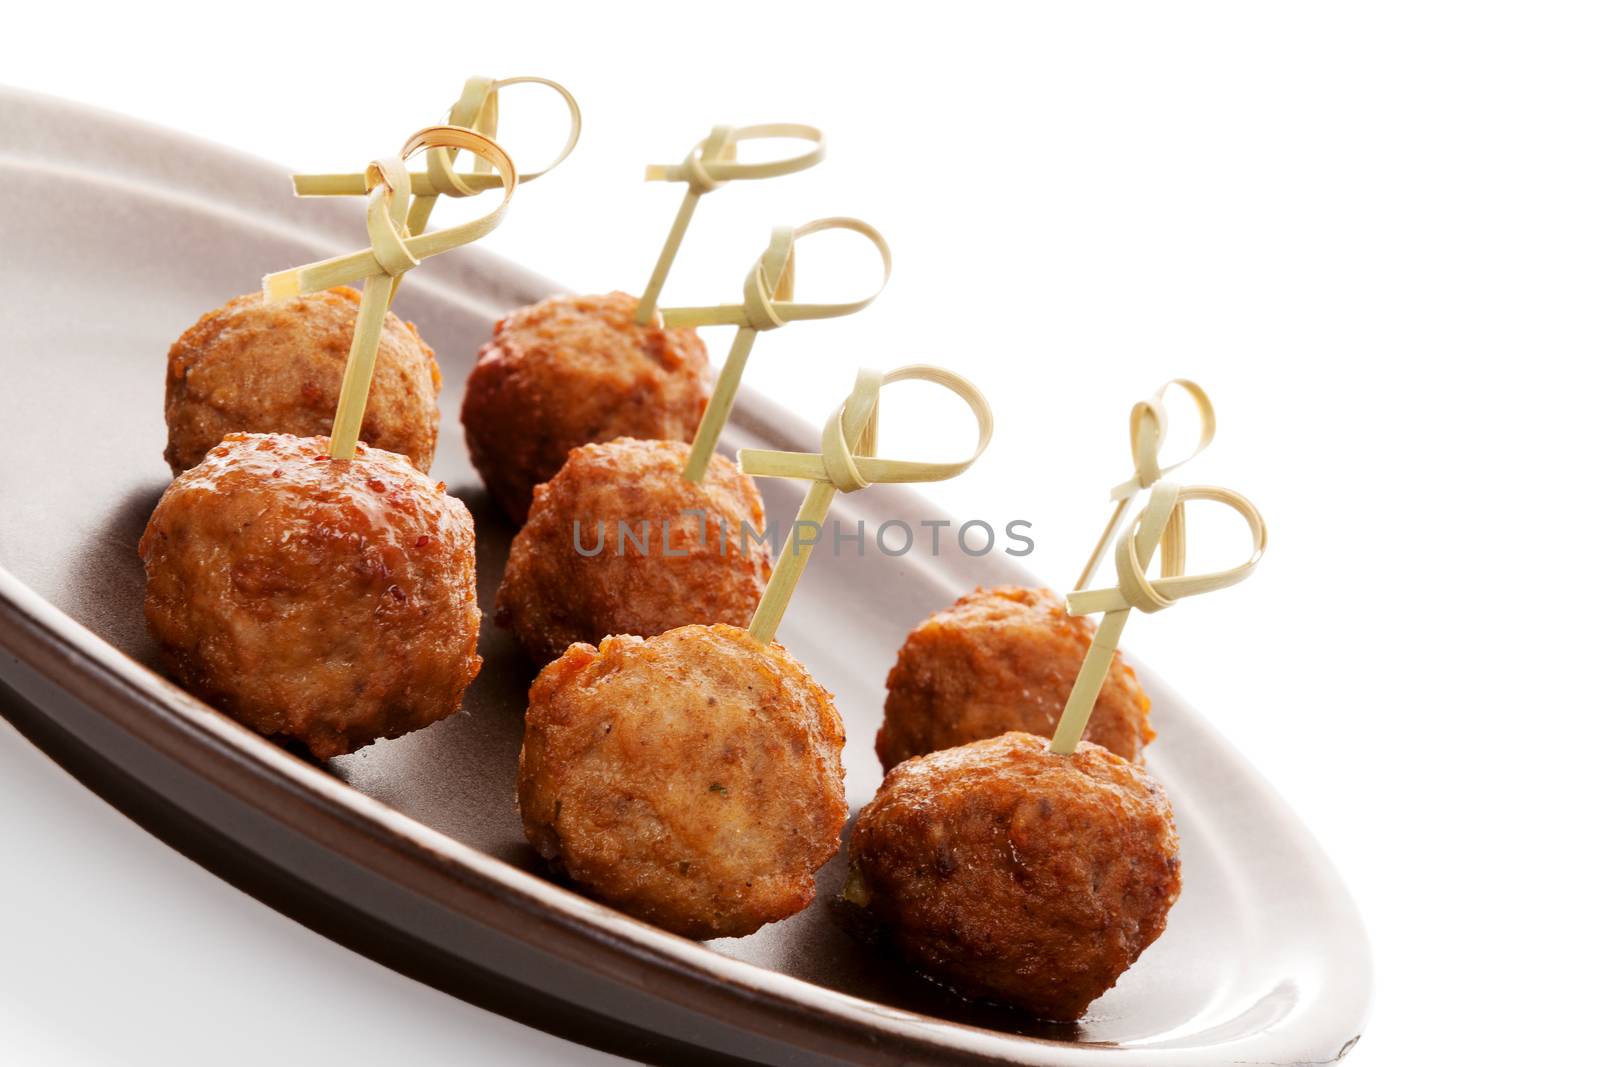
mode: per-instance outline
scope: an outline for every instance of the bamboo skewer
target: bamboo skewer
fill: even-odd
[[[650,165],[646,171],[646,181],[684,181],[688,187],[637,307],[634,321],[643,326],[654,320],[661,291],[701,197],[729,181],[761,179],[795,174],[819,163],[826,153],[823,132],[807,125],[778,123],[744,127],[716,126],[704,140],[696,144],[682,163],[674,165]],[[811,149],[789,158],[759,163],[743,163],[737,160],[738,144],[762,139],[796,139],[814,142]]]
[[[564,86],[550,79],[534,76],[520,76],[495,80],[482,75],[467,78],[460,95],[449,111],[446,124],[474,131],[492,139],[497,137],[500,91],[510,85],[537,84],[551,88],[560,95],[568,109],[570,120],[567,138],[558,155],[541,170],[518,170],[516,183],[528,182],[549,172],[565,160],[575,148],[582,131],[582,115],[576,100]],[[411,198],[403,229],[408,234],[420,234],[425,230],[439,196],[468,197],[502,185],[502,176],[484,159],[476,157],[472,172],[461,173],[452,166],[461,149],[438,147],[427,151],[425,171],[407,173]],[[370,191],[365,172],[340,174],[298,174],[291,177],[296,197],[365,195]],[[389,293],[391,302],[399,284],[397,280]]]
[[[498,137],[499,91],[516,84],[536,84],[550,87],[562,97],[570,114],[569,132],[563,147],[554,160],[539,170],[519,170],[517,182],[527,182],[546,174],[566,159],[575,147],[581,134],[582,116],[576,100],[566,88],[553,80],[528,75],[496,80],[481,75],[468,78],[459,97],[450,109],[445,124],[472,130],[493,139]],[[502,177],[482,159],[477,160],[473,172],[461,173],[451,166],[459,149],[430,149],[425,170],[408,174],[414,199],[405,223],[410,233],[420,233],[426,226],[438,196],[469,197],[502,184]],[[296,197],[362,196],[368,192],[365,173],[296,174],[291,178]]]
[[[1110,496],[1115,508],[1073,589],[1082,590],[1091,582],[1129,509],[1140,493],[1199,455],[1210,444],[1215,432],[1215,412],[1209,397],[1199,385],[1188,379],[1174,379],[1165,383],[1149,398],[1135,404],[1130,415],[1130,435],[1135,468],[1134,476],[1111,490]],[[1168,427],[1165,394],[1174,385],[1190,394],[1200,415],[1201,431],[1197,444],[1187,456],[1165,466],[1160,463],[1160,455]]]
[[[427,257],[467,244],[492,231],[505,216],[519,180],[513,161],[493,139],[475,131],[453,126],[434,126],[418,131],[407,140],[397,156],[373,162],[364,174],[369,190],[366,224],[371,245],[362,251],[271,274],[262,280],[266,300],[284,299],[363,279],[362,294],[330,439],[329,455],[336,460],[353,458],[373,374],[383,322],[400,277]],[[491,213],[460,225],[413,237],[404,225],[414,193],[404,161],[419,151],[438,148],[465,150],[488,162],[502,179],[503,198]]]
[[[910,365],[885,373],[864,369],[859,371],[853,391],[824,427],[819,454],[747,449],[739,451],[739,469],[752,476],[811,480],[774,572],[752,618],[749,631],[762,644],[772,641],[816,542],[800,539],[802,528],[821,526],[837,492],[851,493],[878,483],[932,482],[952,478],[968,469],[985,451],[993,432],[993,416],[985,397],[972,383],[948,370],[925,365]],[[959,396],[973,413],[979,430],[976,448],[968,458],[950,463],[883,459],[876,456],[879,393],[884,385],[918,379],[942,386]]]
[[[690,482],[701,482],[729,416],[737,389],[758,333],[780,327],[792,321],[842,317],[862,310],[871,304],[886,286],[892,272],[892,257],[886,242],[876,229],[857,219],[836,217],[816,220],[797,227],[774,227],[768,248],[746,276],[743,301],[738,304],[662,309],[663,322],[670,326],[737,325],[738,329],[702,417],[682,473]],[[829,230],[846,230],[865,236],[879,252],[884,273],[877,289],[865,298],[843,303],[798,303],[793,300],[795,278],[794,247],[801,238]]]
[[[1249,576],[1260,561],[1268,540],[1264,521],[1252,503],[1235,491],[1211,486],[1182,487],[1170,482],[1157,482],[1151,489],[1149,501],[1117,543],[1116,561],[1117,587],[1068,594],[1067,609],[1073,615],[1104,614],[1070,692],[1049,748],[1058,755],[1075,751],[1106,678],[1131,610],[1151,613],[1163,610],[1181,599],[1235,585]],[[1225,504],[1243,517],[1249,528],[1254,546],[1249,560],[1229,570],[1196,575],[1185,575],[1186,522],[1184,504],[1195,499]],[[1161,577],[1151,581],[1145,574],[1158,546],[1161,552]]]

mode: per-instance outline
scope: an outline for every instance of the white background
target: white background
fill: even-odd
[[[1001,431],[979,468],[932,494],[958,516],[1034,519],[1037,572],[1064,587],[1102,519],[1105,488],[1127,476],[1126,409],[1170,375],[1197,377],[1216,397],[1218,443],[1183,476],[1238,487],[1269,517],[1273,548],[1251,583],[1132,623],[1127,643],[1202,708],[1279,788],[1340,866],[1365,914],[1378,962],[1379,998],[1357,1065],[1578,1059],[1594,992],[1593,755],[1593,438],[1600,271],[1600,32],[1583,4],[1390,3],[908,6],[600,5],[208,4],[168,15],[142,4],[92,16],[79,4],[13,9],[0,42],[0,80],[100,104],[309,170],[351,169],[441,113],[467,73],[541,73],[568,83],[586,110],[584,141],[566,166],[530,187],[490,245],[579,290],[639,289],[682,189],[639,182],[643,163],[676,161],[713,122],[808,121],[828,130],[830,159],[802,177],[733,186],[706,200],[669,286],[668,303],[732,301],[771,224],[845,212],[874,221],[895,246],[897,274],[877,306],[856,319],[790,328],[762,339],[746,380],[820,422],[861,363],[941,362],[978,380],[993,401]],[[137,830],[3,728],[0,737],[0,1061],[67,1064],[208,1062],[222,1046],[236,1063],[513,1063],[604,1060],[454,1001],[324,941],[224,885]],[[844,238],[802,246],[799,285],[817,298],[848,295],[871,274]],[[556,109],[522,88],[506,95],[504,138],[524,161],[558,142]],[[897,417],[891,404],[886,450],[961,451],[934,415]],[[1196,512],[1197,567],[1238,555],[1229,528],[1208,544],[1209,513]]]

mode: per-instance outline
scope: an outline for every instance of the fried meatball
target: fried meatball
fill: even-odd
[[[185,688],[265,735],[303,742],[318,759],[347,753],[380,738],[399,736],[455,713],[481,662],[475,651],[481,614],[476,603],[474,524],[464,504],[424,477],[405,456],[359,445],[353,460],[330,460],[327,439],[232,433],[164,492],[138,545],[148,581],[144,612],[167,671]]]
[[[1063,598],[1047,589],[1001,587],[975,590],[921,623],[908,635],[888,676],[885,718],[877,736],[876,750],[886,772],[904,759],[1017,730],[1051,736],[1095,634],[1093,621],[1067,614]],[[1119,653],[1114,659],[1083,736],[1126,759],[1133,760],[1156,735],[1149,724],[1150,701]]]
[[[284,433],[307,436],[331,433],[360,298],[355,290],[341,287],[269,304],[258,292],[239,297],[203,316],[172,345],[168,355],[165,406],[168,436],[165,458],[175,475],[195,465],[230,432]],[[389,312],[386,317],[359,438],[374,447],[406,455],[423,473],[431,466],[438,434],[440,373],[432,351],[412,326]]]
[[[1050,753],[1046,739],[1014,732],[905,761],[893,770],[861,813],[851,834],[845,901],[865,907],[881,924],[892,946],[916,967],[970,999],[1008,1005],[1051,1020],[1075,1020],[1125,972],[1161,933],[1181,887],[1178,838],[1166,792],[1147,771],[1092,743],[1080,742],[1071,757]]]
[[[648,639],[613,635],[599,645],[576,644],[543,670],[530,689],[519,789],[525,832],[545,860],[598,899],[680,935],[701,939],[745,935],[803,909],[815,896],[814,872],[836,853],[847,814],[841,760],[843,725],[830,696],[780,644],[760,645],[745,629],[717,625],[681,627]]]
[[[527,520],[513,541],[496,604],[496,623],[513,630],[530,656],[542,665],[576,642],[596,643],[609,634],[651,636],[690,623],[747,625],[772,573],[768,545],[744,534],[763,530],[764,510],[756,483],[722,456],[715,456],[702,483],[691,483],[680,474],[690,448],[682,442],[621,439],[574,449],[556,477],[536,488]]]
[[[635,324],[636,298],[617,291],[607,296],[556,296],[514,311],[498,322],[467,381],[461,416],[471,457],[484,482],[509,517],[520,523],[526,514],[534,486],[555,476],[574,447],[621,437],[692,441],[709,396],[712,379],[704,346],[694,329]]]

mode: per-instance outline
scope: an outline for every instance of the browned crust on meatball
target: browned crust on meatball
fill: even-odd
[[[531,657],[540,664],[554,658],[575,642],[596,643],[609,634],[650,636],[691,623],[747,625],[772,573],[766,542],[741,537],[742,523],[760,532],[766,520],[756,483],[722,456],[714,456],[702,483],[690,483],[680,473],[690,448],[682,442],[621,439],[574,449],[556,477],[536,488],[527,521],[513,541],[496,604],[496,622],[512,630]],[[641,538],[649,522],[647,548],[619,536],[620,522]],[[683,514],[692,510],[704,511],[704,527],[699,516]],[[579,540],[587,556],[575,546],[574,523]],[[672,555],[663,550],[664,530]]]
[[[203,316],[172,345],[168,355],[165,408],[169,434],[165,457],[175,475],[195,465],[229,432],[283,433],[306,436],[330,434],[359,303],[359,293],[344,286],[290,300],[267,303],[259,292],[239,297]],[[438,435],[440,373],[431,348],[419,337],[414,326],[391,313],[385,316],[373,378],[359,438],[377,448],[406,455],[424,473],[430,468]]]
[[[199,464],[177,478],[162,496],[138,545],[148,581],[144,612],[168,672],[187,689],[265,735],[302,741],[317,758],[336,757],[380,738],[400,736],[454,713],[482,662],[475,653],[480,614],[476,601],[474,526],[466,507],[423,476],[406,457],[360,445],[352,461],[329,460],[326,438],[231,434]]]
[[[1096,631],[1092,620],[1067,614],[1063,598],[1049,590],[1009,586],[977,589],[919,624],[908,636],[888,677],[884,719],[875,747],[885,770],[911,757],[1018,730],[1051,736]],[[1132,670],[1117,653],[1082,736],[1129,760],[1135,759],[1156,735],[1149,722],[1150,703]]]
[[[604,296],[554,296],[512,312],[498,322],[467,381],[461,416],[472,461],[500,506],[516,523],[523,521],[534,486],[555,476],[574,447],[621,437],[691,441],[710,393],[711,375],[704,345],[693,329],[635,324],[636,298],[617,291]]]
[[[525,831],[542,856],[593,895],[641,919],[693,939],[740,936],[802,910],[815,896],[814,872],[836,853],[847,813],[841,759],[844,731],[832,699],[779,644],[760,645],[743,629],[721,625],[682,627],[646,640],[631,636],[608,637],[599,646],[575,645],[540,674],[530,690],[519,790]]]
[[[1081,741],[1071,758],[1051,754],[1044,738],[1014,732],[903,762],[891,772],[855,824],[849,844],[851,872],[846,898],[862,904],[882,923],[894,947],[919,969],[969,998],[1016,1007],[1048,1020],[1075,1020],[1124,973],[1165,929],[1167,915],[1181,888],[1178,838],[1166,792],[1148,772],[1091,743]]]

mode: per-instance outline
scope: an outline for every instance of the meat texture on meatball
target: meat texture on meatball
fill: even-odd
[[[907,637],[888,676],[884,719],[875,748],[886,771],[905,759],[1016,730],[1047,736],[1052,735],[1096,631],[1092,620],[1067,614],[1063,598],[1047,589],[1013,587],[979,588],[919,624]],[[1149,723],[1150,702],[1132,670],[1117,653],[1082,736],[1129,760],[1135,759],[1156,735]]]
[[[526,834],[544,859],[598,899],[675,933],[698,939],[741,936],[800,911],[815,897],[815,871],[836,853],[847,814],[841,758],[844,729],[831,697],[780,644],[759,645],[744,629],[720,625],[682,627],[651,638],[609,636],[597,647],[576,644],[539,674],[530,691],[520,775],[520,802]]]
[[[748,534],[763,532],[764,510],[757,485],[726,459],[716,455],[701,483],[691,483],[680,474],[690,448],[681,442],[623,439],[575,448],[557,475],[535,489],[527,521],[513,541],[496,604],[496,622],[513,630],[530,656],[542,665],[576,642],[596,643],[611,633],[647,637],[690,623],[747,625],[772,573],[768,543]]]
[[[453,714],[479,668],[473,520],[463,504],[421,474],[406,457],[361,445],[352,460],[330,460],[327,439],[233,433],[166,489],[138,545],[148,579],[144,612],[167,671],[187,689],[265,735],[301,742],[322,759],[350,752],[379,738],[396,737]]]
[[[1178,839],[1166,793],[1149,772],[1092,743],[1080,742],[1072,756],[1050,753],[1046,739],[1014,732],[902,762],[889,774],[852,829],[845,900],[865,907],[881,924],[894,948],[922,972],[974,1000],[1012,1006],[1047,1020],[1074,1021],[1124,973],[1162,932],[1181,887]]]
[[[572,448],[622,437],[691,441],[710,394],[711,375],[704,345],[694,330],[634,322],[637,299],[617,291],[606,296],[555,296],[512,312],[499,321],[468,378],[461,416],[471,457],[486,485],[507,515],[520,524],[528,508],[533,488],[557,474]]]
[[[359,303],[359,293],[344,286],[286,300],[267,303],[259,292],[239,297],[203,316],[172,345],[168,357],[165,406],[168,435],[165,457],[175,475],[195,465],[229,433],[244,432],[325,435],[331,432]],[[438,433],[440,373],[431,348],[419,337],[414,326],[388,313],[381,333],[375,369],[359,437],[373,447],[404,454],[424,473],[431,467]]]

